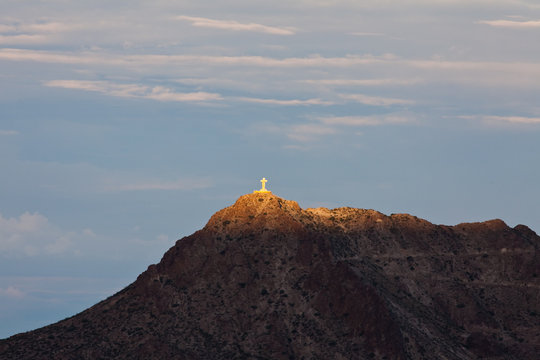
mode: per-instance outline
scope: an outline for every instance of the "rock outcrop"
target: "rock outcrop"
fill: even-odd
[[[404,359],[536,359],[540,350],[540,238],[523,224],[511,229],[500,220],[451,226],[438,226],[408,214],[385,215],[376,211],[349,208],[329,209],[301,209],[296,202],[284,200],[270,193],[244,195],[232,206],[216,212],[203,229],[178,241],[156,265],[152,265],[133,283],[118,293],[77,315],[52,325],[0,341],[0,359]]]

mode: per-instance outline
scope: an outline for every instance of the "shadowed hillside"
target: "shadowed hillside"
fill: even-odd
[[[1,359],[354,359],[535,359],[540,349],[540,238],[526,226],[509,227],[499,220],[450,226],[438,226],[410,215],[402,214],[387,216],[376,211],[350,208],[301,210],[296,202],[282,199],[269,193],[244,195],[232,206],[216,212],[203,229],[178,241],[163,257],[159,264],[152,265],[133,283],[118,293],[77,315],[52,325],[0,341]]]

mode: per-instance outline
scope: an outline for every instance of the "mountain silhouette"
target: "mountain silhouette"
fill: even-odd
[[[113,296],[72,317],[39,329],[0,340],[0,359],[474,359],[537,359],[540,352],[540,237],[523,224],[510,229],[502,220],[444,226],[437,225],[407,214],[385,215],[377,211],[351,208],[325,209],[301,209],[296,202],[285,200],[270,193],[256,193],[241,196],[235,204],[215,213],[204,228],[180,240],[166,252],[158,264],[152,265],[131,284]]]

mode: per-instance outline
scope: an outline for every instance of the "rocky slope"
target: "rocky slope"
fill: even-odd
[[[384,215],[376,211],[349,208],[301,210],[296,202],[284,200],[270,193],[244,195],[232,206],[217,212],[203,229],[177,242],[163,257],[159,264],[152,265],[124,290],[73,317],[49,326],[0,341],[0,359],[372,359],[536,359],[540,350],[540,280],[539,237],[524,225],[508,228],[501,220],[450,226],[439,226],[406,214]]]

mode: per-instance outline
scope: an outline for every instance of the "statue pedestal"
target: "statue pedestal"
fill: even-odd
[[[266,190],[256,190],[252,192],[254,193],[271,193],[271,191],[264,189]]]

